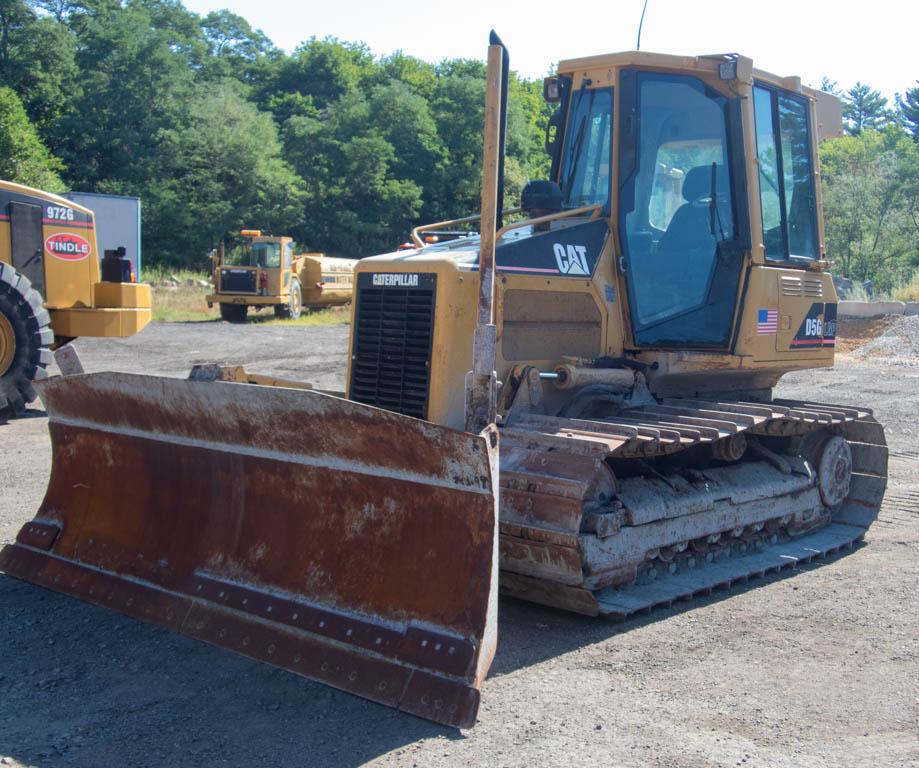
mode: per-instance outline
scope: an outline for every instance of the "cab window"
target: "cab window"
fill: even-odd
[[[721,165],[725,162],[725,146],[720,136],[716,138],[711,138],[665,143],[658,147],[649,204],[649,222],[652,227],[662,232],[666,231],[678,209],[686,202],[683,195],[683,186],[688,172],[697,166],[711,167],[713,163]]]
[[[758,171],[763,229],[766,258],[773,261],[816,260],[819,256],[816,223],[816,202],[811,150],[811,130],[806,99],[778,89],[757,85],[754,89],[754,107],[756,127]]]
[[[619,228],[623,257],[619,264],[627,282],[633,339],[638,346],[723,347],[729,343],[741,265],[738,214],[743,187],[734,161],[739,122],[739,104],[694,76],[625,70],[620,79],[620,151]]]
[[[253,256],[253,266],[265,268],[277,268],[281,266],[281,244],[276,243],[255,243],[252,248]]]
[[[609,201],[610,193],[612,126],[612,89],[581,89],[573,94],[570,115],[562,153],[562,166],[559,180],[565,208],[576,208],[594,204],[604,205]]]

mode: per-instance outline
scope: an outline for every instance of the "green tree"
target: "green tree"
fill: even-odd
[[[27,3],[20,0],[0,0],[0,82],[16,91],[23,103],[31,121],[42,131],[54,120],[68,110],[73,98],[80,90],[77,66],[75,60],[75,41],[65,25],[48,16],[39,16]]]
[[[259,30],[253,30],[245,19],[227,10],[220,10],[210,13],[201,20],[201,26],[208,48],[208,57],[205,68],[209,77],[217,79],[230,77],[262,87],[268,79],[273,76],[283,57],[282,52],[278,50],[264,33]]]
[[[321,110],[330,106],[341,97],[353,90],[363,90],[370,84],[381,80],[381,72],[368,48],[364,44],[344,42],[331,38],[320,40],[312,38],[296,49],[293,54],[281,63],[273,80],[265,86],[259,94],[260,102],[274,112],[279,123],[296,114],[311,114],[314,108]],[[306,104],[306,111],[298,112],[291,108],[298,104]]]
[[[911,134],[914,139],[919,143],[919,80],[916,87],[910,88],[901,96],[897,94],[898,107],[898,111],[905,127]]]
[[[819,88],[822,91],[836,96],[842,98],[844,94],[838,85],[837,81],[833,80],[826,76],[822,76]]]
[[[448,74],[439,76],[437,89],[431,104],[431,111],[441,139],[448,152],[447,160],[438,187],[434,192],[436,197],[432,207],[439,211],[438,218],[453,218],[474,213],[478,210],[480,203],[480,186],[482,143],[482,130],[484,111],[485,79],[475,74]]]
[[[398,51],[380,60],[380,64],[384,76],[389,79],[400,81],[409,87],[413,92],[429,101],[436,90],[437,80],[436,66]]]
[[[204,45],[196,20],[181,20],[181,9],[171,4],[129,0],[125,6],[106,4],[71,12],[68,20],[79,40],[77,60],[84,86],[68,113],[54,123],[52,144],[67,163],[71,183],[84,190],[97,191],[103,183],[116,185],[133,194],[142,194],[150,182],[162,174],[164,132],[178,128],[187,113],[185,107],[193,92],[197,64]]]
[[[879,129],[888,120],[887,99],[867,85],[858,82],[843,95],[843,115],[846,125],[847,132],[851,135],[858,135],[867,129]]]
[[[839,273],[856,280],[871,280],[880,290],[888,290],[910,275],[919,262],[919,148],[899,126],[892,125],[881,131],[867,130],[858,135],[827,140],[820,146],[827,250]]]
[[[30,122],[21,101],[11,88],[0,85],[0,178],[52,192],[61,192],[66,188],[59,174],[63,169],[63,164],[47,150],[40,140],[34,127]]]
[[[149,182],[145,190],[145,248],[156,254],[159,260],[175,264],[202,266],[204,254],[228,231],[248,227],[283,233],[303,216],[302,183],[284,159],[276,128],[270,114],[258,112],[255,105],[247,101],[239,84],[229,81],[220,84],[204,83],[195,88],[180,126],[163,132],[161,138],[164,162],[160,176]]]
[[[409,109],[420,107],[416,96],[399,83],[376,88],[369,99],[356,89],[344,95],[319,117],[298,115],[289,118],[284,127],[287,156],[304,178],[308,198],[306,222],[295,233],[304,242],[338,254],[359,257],[388,250],[404,238],[421,211],[422,187],[412,177],[417,170],[412,162],[433,169],[438,159],[436,136],[422,126],[415,134],[399,121],[399,116],[388,111],[399,103],[407,116]],[[398,143],[402,156],[398,153],[392,141]],[[383,128],[388,117],[392,123]]]

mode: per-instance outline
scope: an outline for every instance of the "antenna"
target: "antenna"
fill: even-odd
[[[644,0],[643,8],[640,19],[637,38],[636,49],[638,51],[640,51],[640,46],[642,27],[644,18],[648,3],[648,0]]]

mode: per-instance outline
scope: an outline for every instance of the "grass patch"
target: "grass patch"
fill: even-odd
[[[350,323],[350,307],[333,307],[310,312],[304,309],[302,316],[297,320],[277,318],[271,309],[263,310],[257,314],[250,310],[247,321],[254,324],[274,326],[326,326]]]
[[[210,273],[187,270],[172,270],[161,267],[152,267],[144,271],[143,280],[152,285],[153,299],[153,322],[221,322],[219,307],[208,308],[204,298],[213,291]],[[247,323],[287,326],[319,326],[350,323],[350,307],[335,307],[309,312],[306,309],[299,320],[276,318],[273,308],[269,306],[257,312],[254,307],[249,309]]]
[[[218,307],[208,309],[205,298],[211,289],[195,284],[190,285],[184,281],[178,286],[154,283],[152,288],[153,314],[153,320],[159,322],[187,322],[220,320]]]
[[[915,271],[908,282],[902,283],[893,291],[893,297],[897,300],[907,302],[919,301],[919,271]]]
[[[152,286],[153,300],[152,320],[156,322],[186,322],[219,320],[219,312],[217,308],[208,309],[204,297],[211,292],[210,273],[184,269],[171,269],[159,266],[154,266],[144,269],[142,280]]]
[[[174,278],[183,284],[190,280],[202,280],[210,282],[211,278],[211,273],[206,270],[172,269],[164,266],[156,265],[157,266],[144,267],[142,274],[142,281],[155,286],[169,281]]]
[[[153,322],[222,322],[217,304],[212,308],[208,308],[204,298],[211,290],[200,287],[183,284],[177,287],[153,286]],[[251,324],[287,326],[322,326],[350,323],[350,307],[336,307],[309,312],[305,311],[299,320],[284,319],[276,317],[272,307],[266,307],[257,312],[250,307],[246,321]]]

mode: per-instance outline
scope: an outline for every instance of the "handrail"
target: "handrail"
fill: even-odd
[[[596,219],[602,209],[601,205],[596,204],[558,212],[506,225],[496,232],[496,243],[510,230],[526,226],[544,223],[584,214],[593,210],[592,219]],[[414,228],[411,233],[412,240],[418,248],[423,248],[425,244],[418,235],[424,232],[428,232],[447,227],[479,220],[482,214],[476,214],[469,216],[452,220],[423,225]],[[502,211],[504,216],[523,212],[522,208],[519,207]]]
[[[425,243],[419,237],[420,233],[441,229],[447,227],[470,222],[477,221],[481,218],[481,213],[457,219],[422,225],[414,228],[411,233],[411,239],[419,248],[424,247]],[[508,215],[521,212],[523,209],[519,207],[502,211],[502,215]]]
[[[508,231],[530,225],[535,225],[584,214],[590,211],[594,211],[591,220],[596,219],[602,209],[602,205],[591,205],[575,209],[568,210],[509,224],[501,228],[496,234],[495,242],[498,242]]]

